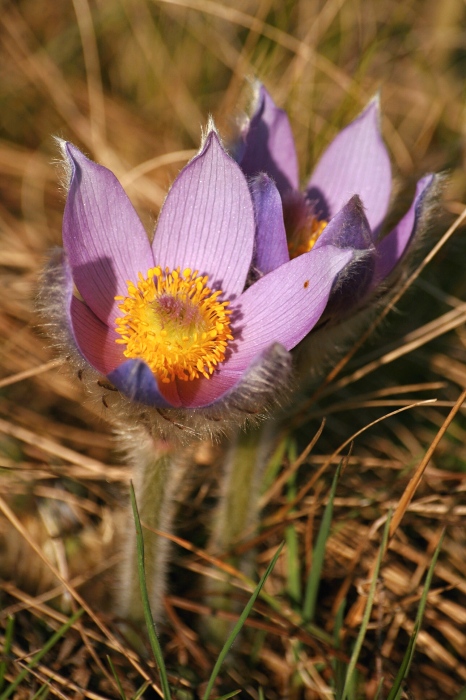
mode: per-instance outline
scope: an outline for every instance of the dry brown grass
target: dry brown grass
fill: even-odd
[[[449,170],[443,214],[433,232],[437,241],[464,208],[466,181],[464,158],[466,48],[463,29],[466,10],[461,0],[395,2],[240,0],[234,3],[203,0],[68,0],[61,3],[3,0],[0,15],[0,89],[2,133],[0,144],[0,527],[0,646],[8,614],[15,615],[15,636],[6,678],[14,677],[26,657],[41,646],[72,610],[84,604],[87,613],[35,671],[15,697],[26,698],[48,681],[54,697],[118,698],[105,656],[110,653],[128,697],[147,678],[155,688],[157,676],[143,643],[131,649],[110,609],[129,472],[112,451],[112,438],[101,407],[85,400],[79,381],[70,380],[39,332],[34,303],[38,277],[47,250],[59,243],[64,196],[59,187],[53,134],[68,138],[117,173],[150,229],[172,179],[198,146],[200,129],[212,111],[223,135],[232,133],[236,106],[243,99],[244,76],[259,75],[290,114],[305,176],[325,144],[381,87],[384,133],[398,178],[411,184],[425,170]],[[354,436],[354,447],[338,488],[316,622],[322,635],[305,630],[284,588],[289,560],[282,554],[267,590],[278,601],[275,610],[262,601],[247,625],[257,636],[246,635],[218,690],[241,687],[243,697],[287,698],[329,698],[332,662],[346,659],[359,624],[382,527],[391,508],[395,516],[377,590],[376,605],[360,662],[362,697],[372,698],[382,675],[388,689],[412,630],[426,570],[442,530],[447,529],[407,690],[417,700],[452,698],[466,685],[466,423],[458,399],[466,387],[464,236],[461,230],[439,252],[369,342],[323,386],[316,401],[302,400],[281,440],[306,448],[324,416],[328,421],[313,450],[295,463],[284,449],[281,480],[263,496],[264,516],[260,536],[246,536],[237,551],[258,547],[260,567],[266,565],[289,525],[296,527],[303,566],[308,566],[334,468]],[[218,653],[198,636],[198,618],[209,614],[201,593],[209,578],[225,574],[225,564],[207,560],[202,549],[218,487],[219,447],[206,446],[197,456],[197,472],[180,497],[179,537],[162,639],[171,681],[180,698],[198,697]],[[348,600],[338,650],[330,637],[341,601]],[[286,481],[295,473],[298,496],[290,504]],[[244,601],[248,583],[238,575],[238,598]]]

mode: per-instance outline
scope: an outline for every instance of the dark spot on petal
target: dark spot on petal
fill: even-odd
[[[306,288],[309,286],[309,280],[306,280],[304,283],[303,287]]]

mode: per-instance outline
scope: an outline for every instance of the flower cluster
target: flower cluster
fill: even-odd
[[[408,210],[394,228],[386,234],[383,226],[392,195],[392,176],[389,156],[379,130],[380,111],[378,98],[373,99],[362,113],[335,137],[317,164],[303,191],[299,189],[298,161],[289,121],[285,112],[277,107],[264,86],[257,84],[253,115],[243,128],[240,141],[236,148],[236,157],[246,175],[254,179],[255,187],[263,190],[265,186],[278,191],[283,205],[284,226],[280,234],[286,242],[282,247],[284,260],[327,245],[353,249],[352,271],[345,270],[346,281],[334,286],[323,320],[331,324],[340,323],[375,300],[396,282],[402,270],[402,262],[411,250],[421,231],[431,202],[438,189],[438,177],[430,173],[418,181],[413,201]]]
[[[267,186],[250,192],[247,180],[237,163],[225,151],[213,127],[209,131],[198,155],[183,169],[171,187],[161,211],[152,244],[122,186],[109,170],[88,160],[73,144],[61,143],[68,168],[69,187],[63,222],[63,252],[44,278],[42,298],[52,303],[57,337],[67,336],[66,353],[77,358],[79,367],[101,387],[103,376],[128,402],[151,407],[171,423],[187,423],[197,429],[196,417],[204,415],[220,423],[224,413],[243,421],[246,414],[259,413],[277,400],[290,381],[290,350],[307,335],[323,314],[336,277],[350,262],[353,252],[332,244],[320,246],[292,260],[275,241],[283,221],[279,196]]]
[[[291,367],[290,351],[306,337],[315,338],[316,330],[342,327],[389,291],[402,274],[402,263],[417,239],[438,182],[436,175],[427,175],[418,182],[412,204],[396,226],[385,235],[383,226],[393,192],[390,160],[379,130],[379,103],[376,98],[327,148],[303,191],[299,189],[297,157],[289,120],[262,85],[258,85],[253,114],[244,127],[231,159],[211,124],[199,154],[179,173],[166,198],[151,243],[129,199],[112,172],[88,159],[72,144],[61,142],[68,174],[68,192],[63,225],[63,252],[45,275],[42,295],[60,343],[94,384],[115,390],[129,406],[148,406],[173,425],[188,425],[199,433],[206,417],[224,429],[226,421],[241,423],[245,415],[260,414],[277,401],[290,385]]]

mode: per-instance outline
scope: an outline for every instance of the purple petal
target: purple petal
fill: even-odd
[[[232,343],[234,350],[223,366],[228,371],[243,371],[255,357],[273,343],[278,342],[289,351],[308,333],[318,320],[325,308],[335,277],[352,258],[352,251],[341,250],[332,246],[327,246],[302,255],[283,265],[262,278],[248,289],[238,300],[231,304],[233,333],[236,342]]]
[[[328,219],[334,216],[354,194],[358,194],[362,200],[370,226],[373,232],[377,230],[386,214],[391,196],[391,171],[390,160],[379,130],[379,100],[374,98],[359,117],[338,134],[322,156],[308,184],[307,193],[310,201],[314,201],[316,214],[322,219]]]
[[[265,174],[260,174],[251,185],[251,189],[256,215],[256,245],[253,264],[261,274],[267,274],[284,263],[289,261],[289,256],[286,233],[284,224],[281,197],[273,181]]]
[[[213,404],[221,398],[236,385],[240,382],[243,377],[244,372],[238,371],[231,372],[220,368],[208,379],[202,377],[196,380],[185,382],[177,382],[180,396],[185,407],[200,407]]]
[[[227,398],[233,401],[234,407],[247,413],[257,413],[262,411],[272,399],[276,399],[277,393],[282,393],[289,383],[289,376],[291,369],[291,357],[281,345],[275,343],[256,356],[246,370],[232,372],[220,369],[208,380],[203,378],[189,382],[178,382],[178,389],[184,405],[191,407],[198,407],[211,405],[222,399]]]
[[[155,376],[147,365],[141,360],[128,360],[108,374],[108,379],[125,395],[132,400],[148,405],[164,408],[178,407],[197,408],[214,404],[232,390],[238,388],[237,404],[246,412],[257,412],[267,404],[274,396],[276,388],[281,388],[290,371],[290,358],[281,347],[275,344],[256,357],[246,371],[231,372],[227,371],[217,372],[208,380],[204,378],[187,382],[178,381],[158,386]]]
[[[319,325],[330,320],[334,323],[347,319],[349,314],[354,313],[357,309],[362,307],[369,295],[374,273],[376,254],[375,247],[364,252],[356,251],[351,262],[337,280],[332,290],[325,310],[320,320]]]
[[[98,319],[92,311],[81,301],[74,296],[74,285],[71,268],[65,255],[63,252],[59,261],[60,271],[56,280],[58,284],[63,285],[65,313],[69,332],[77,348],[86,361],[100,373],[105,375],[120,363],[123,358],[121,346],[117,345],[115,341],[118,336],[113,329],[110,329]]]
[[[89,308],[89,307],[74,296],[71,301],[70,315],[74,337],[79,350],[83,356],[99,373],[106,375],[121,363],[124,359],[121,345],[116,343],[116,339],[121,337],[112,329],[101,322]]]
[[[245,137],[245,146],[241,157],[240,164],[245,174],[249,176],[254,176],[261,172],[265,172],[274,180],[281,195],[290,189],[297,189],[299,185],[298,162],[292,132],[286,111],[278,109],[265,87],[261,85],[258,92],[256,106]]]
[[[74,282],[86,303],[100,320],[110,325],[118,315],[117,303],[113,300],[115,295],[127,295],[127,280],[137,281],[138,271],[144,275],[153,264],[152,251],[145,231],[133,207],[113,173],[87,159],[76,147],[68,143],[64,146],[72,168],[70,187],[66,203],[63,224],[63,242],[72,270]]]
[[[390,274],[406,252],[414,236],[425,205],[429,197],[428,196],[436,182],[436,178],[432,173],[420,179],[417,185],[414,199],[408,211],[395,228],[377,244],[377,256],[373,287],[377,286],[378,283],[384,279]]]
[[[372,234],[364,210],[362,203],[359,197],[355,195],[349,201],[330,221],[321,234],[315,244],[314,250],[326,245],[333,245],[339,248],[352,248],[358,250],[365,250],[373,247]]]
[[[253,205],[246,180],[240,168],[224,151],[215,132],[211,130],[200,154],[185,167],[175,181],[168,195],[159,218],[153,245],[156,264],[165,267],[197,270],[209,276],[209,287],[221,288],[226,296],[240,294],[243,290],[252,259],[255,228]]]
[[[109,379],[115,387],[131,400],[139,402],[143,404],[164,408],[181,406],[176,394],[176,386],[173,382],[169,384],[161,386],[168,387],[165,393],[169,394],[171,401],[167,400],[158,385],[155,376],[149,367],[144,361],[137,359],[129,359],[121,364],[115,369],[107,375]]]
[[[376,252],[368,222],[360,199],[356,194],[331,220],[315,244],[314,250],[329,244],[342,248],[352,248],[355,253],[351,262],[339,277],[332,290],[321,321],[330,319],[334,321],[341,318],[360,304],[370,287],[374,272]]]

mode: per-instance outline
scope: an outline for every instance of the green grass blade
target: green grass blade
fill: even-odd
[[[454,700],[466,700],[466,687],[462,689],[459,694],[455,696]]]
[[[249,662],[252,667],[258,664],[268,634],[265,630],[257,630],[254,635],[253,639],[251,641],[251,647],[249,655]]]
[[[131,482],[130,487],[130,494],[132,507],[136,530],[138,571],[144,615],[150,643],[159,672],[164,700],[170,700],[171,696],[167,675],[160,644],[156,631],[155,624],[152,616],[147,588],[145,574],[144,551],[144,543],[142,529],[133,486]]]
[[[427,573],[426,580],[418,609],[412,634],[409,641],[402,663],[395,678],[393,685],[386,700],[398,700],[402,692],[402,683],[408,674],[414,653],[417,639],[421,626],[427,601],[428,594],[431,584],[436,563],[443,543],[444,533],[442,535],[437,546]]]
[[[50,691],[50,684],[48,683],[39,688],[39,689],[34,695],[31,699],[32,700],[45,700],[45,699],[48,695]]]
[[[111,659],[109,655],[107,655],[107,659],[118,688],[119,693],[122,700],[126,700],[126,697],[122,686]]]
[[[241,692],[241,689],[237,689],[237,690],[231,692],[225,695],[219,696],[221,697],[216,698],[216,700],[227,700],[237,695]]]
[[[312,623],[307,623],[306,627],[306,631],[310,633],[318,640],[322,641],[323,643],[331,645],[333,641],[332,635]],[[261,591],[260,598],[270,606],[272,610],[281,613],[283,612],[282,604],[273,596]]]
[[[369,623],[375,595],[379,572],[383,556],[385,552],[388,540],[389,529],[391,517],[388,517],[385,526],[383,534],[382,542],[380,546],[375,568],[361,625],[348,666],[345,683],[341,694],[336,700],[346,700],[350,688],[353,682],[353,678],[359,656]]]
[[[49,639],[41,650],[35,654],[31,660],[22,670],[15,679],[0,696],[0,700],[6,700],[16,689],[27,676],[28,674],[51,649],[73,624],[80,618],[84,611],[81,609],[76,613]]]
[[[289,596],[294,603],[299,605],[302,597],[301,584],[301,567],[299,553],[299,539],[294,524],[291,524],[286,527],[285,532],[286,550],[287,564],[286,568],[287,574],[287,592]],[[296,475],[292,474],[288,480],[287,485],[287,497],[290,502],[296,497]],[[294,463],[297,458],[296,442],[293,440],[289,443],[288,456],[290,463]]]
[[[325,508],[321,526],[317,538],[312,559],[312,563],[307,582],[302,615],[304,622],[310,622],[314,620],[317,597],[325,554],[327,540],[329,535],[333,514],[333,506],[336,489],[340,474],[343,462],[340,462],[332,482],[328,503]]]
[[[7,667],[7,662],[6,660],[11,651],[13,635],[14,623],[14,619],[12,616],[8,616],[7,624],[5,634],[4,652],[5,661],[0,662],[0,691],[2,690],[5,680],[5,675]]]
[[[374,699],[374,700],[378,700],[380,699],[384,681],[384,677],[381,677],[379,681]]]
[[[150,685],[150,681],[145,681],[133,697],[132,700],[139,700],[139,699]]]
[[[287,560],[287,592],[293,602],[299,605],[302,596],[301,589],[301,582],[299,556],[299,545],[298,536],[294,525],[287,525],[285,533]]]
[[[264,574],[260,580],[239,619],[228,638],[223,647],[216,662],[202,700],[209,700],[215,681],[219,673],[221,667],[227,655],[237,636],[241,630],[256,600],[259,595],[264,584],[274,567],[285,543],[282,543],[276,553]]]
[[[267,462],[261,485],[261,492],[264,492],[268,490],[276,480],[279,471],[283,464],[284,457],[288,446],[288,439],[283,439],[279,444]]]
[[[291,600],[299,607],[302,596],[301,585],[301,570],[299,552],[299,540],[294,524],[289,524],[285,530],[285,536],[287,564],[286,568],[287,572],[287,592]],[[288,493],[291,501],[295,493],[295,489],[291,488]]]
[[[332,663],[334,679],[335,694],[337,698],[340,696],[342,689],[344,685],[346,668],[346,663],[340,659],[335,658]],[[340,641],[340,634],[343,624],[344,614],[346,606],[346,597],[341,603],[337,611],[333,633],[333,645],[335,650],[339,650],[341,646]]]

